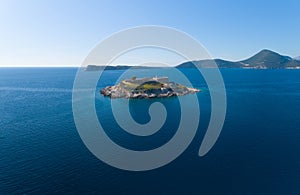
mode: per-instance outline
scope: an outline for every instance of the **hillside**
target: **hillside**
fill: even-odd
[[[270,50],[265,49],[251,57],[247,59],[235,62],[231,61],[221,60],[223,59],[207,60],[203,60],[187,62],[181,64],[176,67],[179,68],[191,68],[195,67],[194,65],[201,68],[208,68],[213,67],[212,63],[215,62],[218,66],[220,68],[247,68],[266,69],[287,68],[300,68],[300,61],[292,58],[288,56],[281,55],[277,53]]]
[[[293,60],[294,61],[291,57],[281,55],[275,52],[268,50],[267,51],[266,49],[261,51],[255,55],[245,60],[241,61],[240,62],[244,64],[244,66],[250,67],[261,68],[285,68],[291,66],[297,65],[297,63],[293,64]]]
[[[216,63],[219,68],[242,68],[265,69],[276,69],[291,68],[300,69],[300,58],[292,58],[288,56],[285,56],[270,50],[264,49],[251,57],[247,59],[235,62],[221,59],[211,59],[185,62],[176,66],[176,68],[195,68],[195,66],[202,68],[214,68]],[[139,66],[126,66],[122,65],[118,66],[104,66],[90,65],[85,69],[89,71],[100,70],[123,70],[131,68],[138,69],[157,68],[159,67]]]

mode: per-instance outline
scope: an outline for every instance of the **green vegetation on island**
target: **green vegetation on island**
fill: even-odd
[[[174,82],[169,82],[167,77],[142,78],[131,77],[131,79],[123,80],[118,84],[114,86],[108,86],[100,90],[100,94],[113,98],[148,98],[163,97],[180,96],[188,94],[195,93],[200,91],[199,89],[191,88],[185,86]]]

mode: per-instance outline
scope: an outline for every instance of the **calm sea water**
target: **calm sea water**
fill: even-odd
[[[225,82],[227,94],[227,113],[225,123],[221,134],[217,142],[210,152],[202,158],[198,156],[198,150],[209,121],[210,113],[210,97],[205,83],[196,70],[183,70],[195,87],[202,88],[202,92],[197,94],[200,103],[201,115],[198,131],[192,143],[182,155],[168,165],[151,171],[141,172],[132,172],[120,170],[112,167],[99,160],[90,153],[81,140],[75,126],[72,111],[72,88],[77,69],[65,68],[0,68],[0,193],[40,193],[44,192],[61,193],[132,193],[136,194],[171,193],[216,194],[300,194],[300,70],[257,70],[225,69],[221,70]],[[96,92],[95,105],[98,113],[107,113],[98,120],[110,131],[106,132],[115,142],[127,148],[139,150],[151,149],[160,146],[171,138],[178,125],[178,98],[161,99],[157,100],[164,104],[169,114],[166,125],[157,133],[149,137],[139,138],[126,133],[114,122],[108,100]],[[149,121],[149,116],[146,110],[154,100],[139,100],[132,102],[131,113],[136,121],[142,123]],[[111,84],[119,77],[122,71],[106,71],[99,82],[98,88]],[[165,70],[155,70],[158,74],[163,75]],[[137,75],[147,74],[140,71]]]

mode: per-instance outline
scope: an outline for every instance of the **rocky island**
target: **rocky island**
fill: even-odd
[[[147,98],[164,97],[179,96],[196,93],[200,91],[199,89],[191,88],[185,86],[174,82],[169,82],[168,77],[139,78],[132,77],[131,79],[127,79],[122,81],[118,84],[114,86],[108,86],[100,90],[100,92],[103,96],[107,96],[111,98]]]

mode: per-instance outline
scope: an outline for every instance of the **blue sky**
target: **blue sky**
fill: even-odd
[[[214,0],[200,1],[185,1],[153,0],[149,1],[141,0],[116,1],[112,0],[103,1],[63,0],[0,0],[0,66],[58,66],[62,65],[67,66],[80,65],[92,48],[112,33],[128,28],[140,25],[163,25],[179,29],[191,35],[204,45],[213,57],[234,60],[244,59],[264,48],[270,49],[293,57],[300,55],[300,16],[299,12],[300,2],[296,0],[276,1],[260,1],[256,0],[248,1],[236,1],[230,0],[218,1]]]

